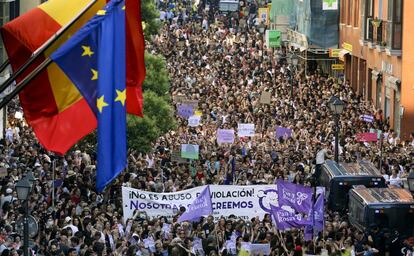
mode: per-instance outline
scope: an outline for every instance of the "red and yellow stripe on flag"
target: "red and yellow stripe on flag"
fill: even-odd
[[[40,143],[48,150],[63,154],[80,139],[95,129],[97,124],[95,116],[76,88],[54,62],[44,71],[39,74],[19,95],[27,122],[31,125]],[[7,24],[1,29],[3,39],[13,71],[15,71],[27,61],[33,53],[60,29],[68,24],[84,10],[93,0],[50,0]],[[37,66],[69,37],[104,6],[106,0],[97,0],[80,18],[76,20],[73,26],[68,30],[46,51],[45,55],[40,58],[17,80],[19,81]]]

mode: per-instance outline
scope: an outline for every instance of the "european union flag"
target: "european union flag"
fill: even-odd
[[[51,57],[73,82],[96,114],[98,121],[98,159],[96,185],[99,192],[124,170],[127,164],[126,153],[126,112],[125,108],[126,98],[126,70],[125,9],[123,0],[112,0],[64,44],[57,51],[53,53]]]

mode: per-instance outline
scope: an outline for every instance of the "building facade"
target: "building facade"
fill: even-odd
[[[341,57],[345,65],[345,79],[349,80],[356,92],[367,100],[372,102],[377,109],[382,109],[384,118],[389,120],[391,127],[403,138],[407,138],[414,129],[414,72],[410,72],[410,64],[413,64],[414,53],[413,44],[409,44],[410,37],[413,37],[414,29],[411,25],[410,14],[414,12],[414,1],[394,0],[340,0],[340,35]]]

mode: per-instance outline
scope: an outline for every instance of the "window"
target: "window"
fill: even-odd
[[[374,0],[364,0],[365,2],[365,8],[364,12],[365,18],[364,16],[365,21],[365,25],[364,32],[365,30],[364,36],[364,40],[373,41],[374,39],[374,27],[371,21],[374,19]]]
[[[388,3],[388,12],[387,35],[387,45],[392,49],[397,50],[401,50],[402,46],[402,31],[403,1],[401,0],[389,0]]]

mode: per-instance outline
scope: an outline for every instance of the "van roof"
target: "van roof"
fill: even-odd
[[[351,163],[341,163],[337,164],[336,162],[331,160],[327,160],[325,164],[334,177],[337,176],[381,176],[381,174],[379,170],[370,162],[366,161],[362,161]]]
[[[409,191],[401,188],[356,188],[352,191],[361,198],[361,199],[368,204],[394,203],[405,204],[414,204],[414,199]]]

